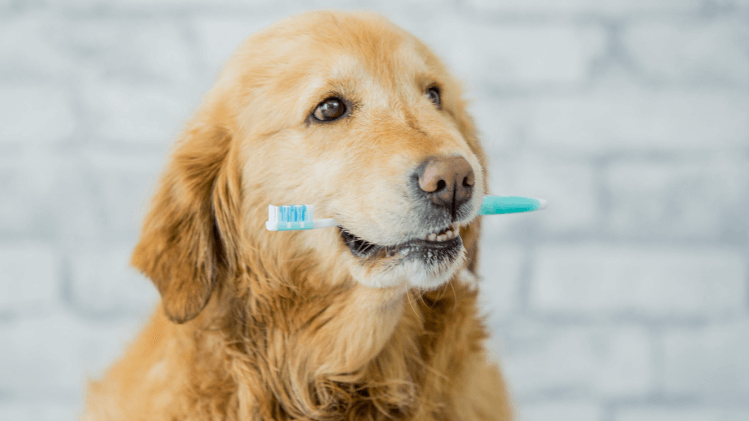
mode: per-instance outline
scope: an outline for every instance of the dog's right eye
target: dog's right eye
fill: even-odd
[[[335,120],[342,116],[346,111],[346,107],[344,103],[340,98],[332,97],[323,101],[317,106],[312,115],[317,121],[325,122]]]

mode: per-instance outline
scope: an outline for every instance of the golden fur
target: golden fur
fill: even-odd
[[[477,313],[477,291],[470,281],[476,263],[479,222],[475,211],[460,233],[466,251],[455,265],[430,271],[383,257],[362,262],[343,244],[338,229],[269,233],[264,226],[268,204],[315,203],[317,216],[334,216],[341,225],[376,243],[391,244],[415,234],[412,204],[401,194],[408,170],[431,155],[460,155],[468,161],[476,175],[476,201],[485,193],[485,159],[457,83],[438,59],[417,39],[379,16],[366,13],[313,12],[283,21],[249,38],[228,63],[177,145],[154,199],[131,262],[157,286],[163,302],[143,332],[100,381],[90,384],[83,420],[511,420],[511,404],[497,366],[488,362],[483,343],[488,333]],[[332,123],[309,123],[309,113],[332,92],[352,100],[352,116]],[[441,110],[424,97],[424,91],[436,82],[441,90]]]

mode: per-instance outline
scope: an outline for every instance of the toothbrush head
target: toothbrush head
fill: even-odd
[[[269,215],[266,224],[266,228],[271,231],[298,230],[312,229],[314,227],[313,220],[313,205],[293,205],[277,206],[269,205]]]

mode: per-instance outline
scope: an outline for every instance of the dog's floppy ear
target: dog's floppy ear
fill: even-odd
[[[183,323],[195,317],[207,303],[218,279],[229,270],[233,228],[227,216],[236,200],[230,200],[231,194],[237,194],[236,186],[227,174],[227,163],[231,137],[228,131],[198,120],[188,127],[184,136],[177,144],[145,220],[139,241],[132,256],[131,264],[152,280],[159,290],[166,315],[174,322]]]

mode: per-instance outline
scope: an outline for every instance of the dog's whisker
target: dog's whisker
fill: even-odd
[[[414,313],[418,318],[424,322],[426,321],[416,310],[411,300],[410,295],[411,295],[407,285],[405,283],[404,285],[404,289],[409,303]]]
[[[453,292],[454,298],[453,311],[457,306],[457,304],[458,300],[456,292],[451,279],[451,280],[448,281],[448,284],[451,288]]]
[[[421,294],[420,292],[419,297],[422,302],[426,307],[431,309],[433,307],[431,306],[425,302],[424,298],[424,294]]]

